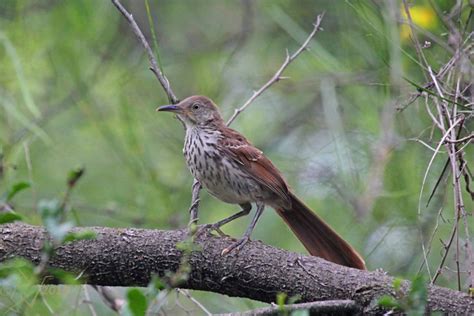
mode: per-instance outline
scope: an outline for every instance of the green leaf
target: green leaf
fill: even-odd
[[[278,293],[276,299],[277,304],[281,309],[285,305],[287,297],[287,294],[285,293]]]
[[[7,203],[9,201],[18,193],[25,189],[30,187],[31,186],[29,182],[23,181],[21,182],[15,183],[12,187],[8,192],[6,198]]]
[[[11,274],[18,273],[28,275],[34,275],[34,268],[31,262],[27,261],[26,259],[20,258],[15,258],[4,262],[0,264],[0,278],[5,278]]]
[[[75,232],[71,232],[67,233],[64,239],[64,243],[69,242],[83,240],[90,240],[95,239],[97,235],[94,231],[88,230],[83,230],[85,231]]]
[[[399,291],[401,287],[403,280],[404,279],[399,278],[395,278],[393,282],[393,286],[396,291]]]
[[[133,288],[133,289],[128,290],[127,295],[127,303],[129,312],[134,316],[143,316],[146,314],[147,306],[147,300],[144,294],[138,289]]]
[[[179,242],[176,245],[176,249],[177,249],[184,252],[197,251],[202,251],[202,246],[198,245],[200,244],[195,243],[190,239],[186,239],[186,240]]]
[[[68,186],[70,187],[74,187],[77,182],[83,175],[85,171],[86,170],[82,167],[79,167],[72,170],[68,173],[67,182]]]
[[[400,308],[400,305],[397,300],[393,298],[394,297],[387,295],[383,295],[378,301],[378,305],[387,308]]]
[[[157,293],[165,289],[166,288],[166,284],[158,275],[154,274],[153,274],[150,282],[148,286],[148,287],[152,292]]]
[[[57,279],[61,281],[61,283],[71,285],[77,285],[81,284],[77,276],[69,272],[56,268],[49,268],[47,271]]]
[[[23,218],[21,215],[15,212],[11,211],[12,212],[4,212],[0,213],[0,224],[4,224],[12,222],[19,220],[22,220]]]
[[[408,296],[409,300],[408,299],[409,309],[406,311],[409,312],[413,315],[425,315],[425,309],[428,295],[427,291],[426,282],[423,276],[419,275],[413,279],[411,288]]]

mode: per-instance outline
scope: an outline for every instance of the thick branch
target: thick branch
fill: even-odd
[[[203,251],[194,251],[189,258],[191,269],[188,280],[180,287],[191,289],[209,291],[234,296],[245,297],[265,302],[273,302],[278,293],[285,292],[289,297],[299,295],[302,303],[323,300],[353,300],[367,312],[374,312],[377,307],[376,301],[382,294],[393,294],[393,278],[381,272],[362,271],[337,265],[316,257],[306,256],[274,248],[257,241],[249,243],[241,252],[221,256],[222,249],[230,245],[233,240],[202,234],[197,240]],[[187,230],[168,231],[137,229],[119,229],[99,227],[91,228],[75,228],[74,231],[91,230],[97,233],[97,239],[73,242],[60,247],[49,262],[50,266],[86,276],[89,284],[113,286],[147,286],[153,273],[163,277],[168,271],[176,271],[180,264],[182,253],[175,246],[187,237]],[[0,226],[0,262],[18,256],[23,257],[37,264],[41,259],[42,244],[46,236],[44,228],[22,224],[10,224]],[[429,286],[429,309],[437,311],[465,314],[474,313],[474,301],[466,294],[449,289],[433,286]],[[402,293],[408,290],[409,282],[404,282]]]

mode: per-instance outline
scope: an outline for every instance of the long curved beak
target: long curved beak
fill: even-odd
[[[165,106],[161,106],[156,109],[157,112],[161,111],[176,112],[181,112],[181,108],[179,106],[175,105],[163,105]]]

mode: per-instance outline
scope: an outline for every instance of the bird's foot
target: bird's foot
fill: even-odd
[[[215,223],[213,224],[205,224],[198,227],[196,232],[195,233],[195,237],[198,237],[205,232],[210,232],[214,231],[218,233],[221,237],[230,237],[230,236],[226,234],[221,230],[219,225],[216,225]]]
[[[250,238],[245,236],[244,237],[237,241],[232,244],[224,249],[223,250],[221,253],[221,255],[225,255],[233,251],[237,251],[238,252],[243,248],[246,243],[250,241]]]

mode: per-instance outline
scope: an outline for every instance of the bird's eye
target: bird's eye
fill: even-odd
[[[196,103],[192,105],[192,109],[195,110],[199,109],[199,104]]]

